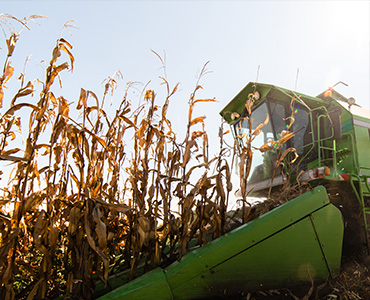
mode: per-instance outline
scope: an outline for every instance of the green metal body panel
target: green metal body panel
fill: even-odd
[[[142,300],[163,299],[172,299],[171,292],[166,281],[166,277],[162,269],[158,268],[147,273],[143,275],[129,283],[129,288],[126,284],[116,289],[100,298],[98,299],[110,300],[117,299],[138,299]]]
[[[172,264],[164,269],[158,268],[99,298],[103,300],[112,299],[153,299],[154,293],[156,299],[196,299],[220,295],[240,293],[258,289],[276,288],[281,286],[285,287],[309,281],[311,276],[314,280],[324,280],[329,276],[336,276],[340,269],[343,229],[342,217],[340,211],[330,203],[325,188],[320,186],[312,190],[215,240],[204,246],[192,250],[179,261]]]
[[[348,110],[344,110],[341,117],[342,137],[337,141],[338,151],[343,151],[345,153],[345,159],[338,160],[338,167],[347,173],[359,175],[370,175],[370,156],[368,152],[370,148],[370,115],[366,118],[351,114]]]
[[[354,127],[354,131],[356,142],[356,144],[360,145],[357,149],[358,167],[359,171],[358,174],[361,174],[370,175],[370,156],[369,152],[370,146],[370,122],[368,123],[364,121],[357,118],[353,120],[358,124],[360,124],[364,126],[355,125]],[[367,128],[365,126],[368,124]]]

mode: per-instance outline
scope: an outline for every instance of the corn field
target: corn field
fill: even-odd
[[[215,99],[199,99],[196,94],[202,88],[199,81],[206,71],[207,63],[203,68],[195,87],[188,100],[188,119],[184,125],[185,139],[179,141],[166,114],[179,85],[171,86],[166,78],[162,78],[167,95],[159,100],[155,91],[148,88],[143,94],[143,105],[132,107],[128,94],[132,84],[127,84],[123,98],[114,114],[110,116],[104,109],[105,99],[119,89],[116,78],[110,77],[105,81],[104,92],[101,99],[92,91],[81,88],[79,99],[69,100],[55,93],[54,88],[64,72],[73,69],[75,60],[71,44],[62,37],[57,40],[43,79],[25,82],[25,74],[13,68],[10,61],[20,34],[11,30],[6,39],[7,51],[0,83],[0,160],[13,168],[12,172],[1,172],[1,176],[8,178],[8,186],[1,187],[0,208],[0,299],[54,299],[62,295],[67,299],[94,299],[94,287],[99,280],[107,285],[109,276],[125,268],[127,281],[157,266],[165,266],[181,258],[187,251],[191,240],[202,246],[207,243],[207,237],[217,238],[227,231],[227,209],[230,194],[233,188],[231,182],[231,168],[228,157],[233,150],[224,143],[224,135],[228,133],[221,124],[219,132],[219,153],[212,158],[209,154],[209,143],[205,125],[205,117],[196,114],[197,104],[203,102],[213,103]],[[252,157],[251,141],[259,132],[259,128],[249,136],[247,147],[241,148],[240,178],[243,207],[242,223],[251,219],[251,207],[246,200],[246,182]],[[33,16],[24,21],[3,13],[0,18],[3,29],[9,28],[9,22],[16,22],[26,29],[29,21],[40,16]],[[15,95],[8,95],[6,85],[17,78],[21,86]],[[253,103],[253,95],[245,102],[249,111]],[[77,122],[73,115],[81,116]],[[27,137],[22,144],[22,135]],[[162,58],[154,53],[164,64]]]

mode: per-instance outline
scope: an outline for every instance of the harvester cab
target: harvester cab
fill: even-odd
[[[333,90],[313,97],[271,85],[248,83],[220,113],[230,125],[240,148],[247,146],[250,130],[254,132],[259,125],[265,123],[259,134],[253,136],[251,145],[254,151],[250,175],[248,179],[248,189],[252,195],[265,192],[272,186],[282,185],[283,179],[282,170],[275,170],[278,147],[283,153],[288,149],[297,154],[290,158],[291,163],[296,158],[287,171],[297,174],[303,174],[301,180],[312,180],[316,179],[337,181],[353,179],[362,181],[365,194],[366,192],[366,184],[370,183],[370,159],[366,149],[370,149],[370,112],[353,104],[353,98],[348,99]],[[249,98],[253,103],[250,117],[246,104]],[[290,138],[282,144],[277,142],[290,134]],[[277,174],[272,181],[273,173]]]

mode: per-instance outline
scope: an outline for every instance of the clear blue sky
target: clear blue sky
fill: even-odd
[[[64,95],[67,100],[77,102],[81,87],[92,90],[99,95],[103,93],[102,81],[117,70],[121,71],[124,77],[120,82],[120,89],[114,101],[119,101],[126,81],[139,81],[144,84],[151,80],[149,87],[161,94],[164,88],[160,86],[158,77],[163,75],[160,62],[150,49],[163,55],[165,50],[168,80],[173,86],[180,81],[180,90],[173,99],[170,106],[174,126],[185,125],[186,119],[187,99],[195,85],[197,74],[205,62],[210,61],[207,69],[211,72],[200,82],[205,89],[199,94],[200,98],[217,98],[217,103],[200,106],[194,114],[207,116],[209,130],[217,128],[220,121],[218,113],[234,95],[250,81],[256,81],[257,70],[260,65],[258,81],[295,89],[297,71],[299,67],[297,91],[315,96],[338,81],[346,82],[348,86],[338,85],[337,90],[345,96],[353,96],[362,107],[370,108],[369,82],[370,10],[369,1],[16,1],[1,1],[1,11],[22,18],[37,14],[50,17],[28,25],[32,30],[23,30],[12,59],[18,76],[22,70],[25,58],[32,54],[26,70],[27,79],[44,78],[42,59],[49,63],[52,50],[65,22],[75,20],[76,29],[70,29],[62,35],[73,45],[73,53],[76,60],[74,72],[62,74],[63,90],[59,95]],[[0,43],[0,66],[7,52],[3,34]]]

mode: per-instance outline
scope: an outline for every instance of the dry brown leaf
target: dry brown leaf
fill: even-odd
[[[0,80],[1,85],[4,86],[9,81],[12,76],[14,72],[14,67],[11,66],[11,62],[7,62],[6,66],[5,67],[5,71],[1,79]]]
[[[108,209],[119,212],[124,213],[128,212],[131,208],[128,206],[124,204],[120,204],[108,203],[104,201],[98,197],[94,197],[93,200],[99,203],[104,207],[108,208]]]
[[[277,142],[277,143],[280,147],[282,145],[291,138],[294,137],[295,134],[292,132],[287,131]]]
[[[260,129],[262,128],[268,124],[269,120],[269,116],[266,112],[266,117],[264,122],[258,125],[255,129],[252,134],[252,136],[256,136],[260,134],[262,130]]]
[[[15,105],[14,104],[17,98],[21,97],[26,96],[33,93],[33,84],[29,81],[26,86],[18,91],[17,93],[13,98],[11,102],[11,107]]]
[[[183,157],[182,167],[185,167],[188,162],[189,162],[191,155],[191,148],[196,145],[196,142],[193,140],[191,140],[187,143]]]
[[[29,107],[33,109],[35,111],[39,111],[40,109],[36,106],[29,103],[20,103],[15,105],[6,111],[2,117],[3,118],[7,115],[13,115],[15,111],[16,111],[20,109],[23,107]]]
[[[53,50],[52,57],[51,62],[50,60],[50,65],[54,65],[57,60],[61,55],[60,48],[59,50],[59,45],[57,44]]]
[[[198,99],[194,101],[193,104],[195,104],[199,102],[216,102],[216,100],[214,99]]]
[[[119,118],[121,119],[131,126],[135,128],[136,128],[136,125],[128,118],[122,115],[120,115]]]
[[[143,245],[147,246],[149,241],[150,225],[149,221],[146,217],[142,216],[141,215],[138,219],[138,228],[137,228],[140,238],[140,249]]]
[[[55,250],[55,248],[57,245],[58,238],[59,232],[59,228],[57,227],[52,226],[51,229],[49,226],[48,242],[49,248]]]
[[[67,118],[69,117],[69,105],[64,97],[60,96],[57,100],[58,100],[58,113],[64,117]]]
[[[22,150],[19,148],[15,148],[10,150],[5,151],[3,150],[1,154],[3,156],[7,156],[18,152]]]
[[[88,132],[91,136],[97,140],[107,151],[108,149],[106,142],[104,141],[105,140],[95,134],[91,131],[86,128],[84,128],[84,131]]]
[[[82,108],[83,107],[87,108],[87,91],[85,89],[81,88],[80,93],[80,94],[78,102],[76,109],[78,110]]]
[[[43,241],[46,233],[47,233],[47,225],[46,214],[44,210],[41,210],[37,218],[36,224],[34,229],[33,238],[35,245],[40,252],[45,256],[48,257],[48,252],[47,248],[43,245]]]
[[[46,279],[42,278],[40,279],[39,279],[33,287],[26,300],[33,300],[36,295],[37,292],[41,283]]]
[[[2,85],[0,85],[0,108],[4,107],[3,106],[3,98],[4,94]]]
[[[10,38],[6,40],[7,45],[8,49],[8,57],[12,56],[13,52],[15,48],[15,45],[19,37],[19,35],[18,34],[13,32],[10,37]]]
[[[67,62],[65,62],[62,64],[57,66],[49,67],[48,69],[48,73],[50,72],[49,77],[48,75],[47,81],[45,86],[44,91],[49,91],[49,90],[51,86],[54,82],[55,78],[62,70],[70,68]],[[51,73],[50,71],[51,68]]]
[[[98,205],[94,207],[92,214],[94,220],[96,224],[95,230],[97,234],[98,238],[98,242],[99,248],[104,249],[107,247],[107,231],[105,223],[102,220],[103,215],[101,211],[100,205]]]
[[[75,61],[74,57],[70,51],[64,44],[60,44],[59,46],[60,50],[62,50],[68,54],[71,62],[71,70],[73,70],[74,66],[74,61]],[[67,45],[70,45],[68,42]],[[71,48],[73,47],[71,46],[70,46]],[[64,38],[63,40],[65,41]]]
[[[252,112],[251,111],[251,107],[253,106],[254,102],[252,99],[248,99],[246,102],[245,106],[246,110],[247,108],[248,116],[250,116]]]
[[[281,156],[278,162],[278,163],[282,163],[282,162],[287,155],[292,152],[294,153],[295,157],[289,162],[290,164],[294,163],[299,156],[298,155],[296,151],[296,149],[291,147],[291,148],[286,149]]]
[[[88,214],[86,210],[84,213],[84,219],[85,231],[88,242],[91,248],[99,255],[103,262],[103,276],[102,278],[105,284],[107,283],[108,277],[109,266],[109,262],[106,256],[102,251],[102,250],[97,247],[95,241],[92,236],[92,232],[91,230],[90,223],[88,220]]]
[[[207,117],[204,116],[200,116],[202,117],[198,117],[192,120],[191,119],[190,126],[192,126],[198,123],[203,122],[205,121],[203,120]]]
[[[240,114],[236,112],[232,112],[234,113],[231,113],[231,119],[234,120],[239,118],[240,116]]]
[[[63,38],[59,38],[58,42],[60,42],[67,45],[71,50],[73,47],[70,43]]]

